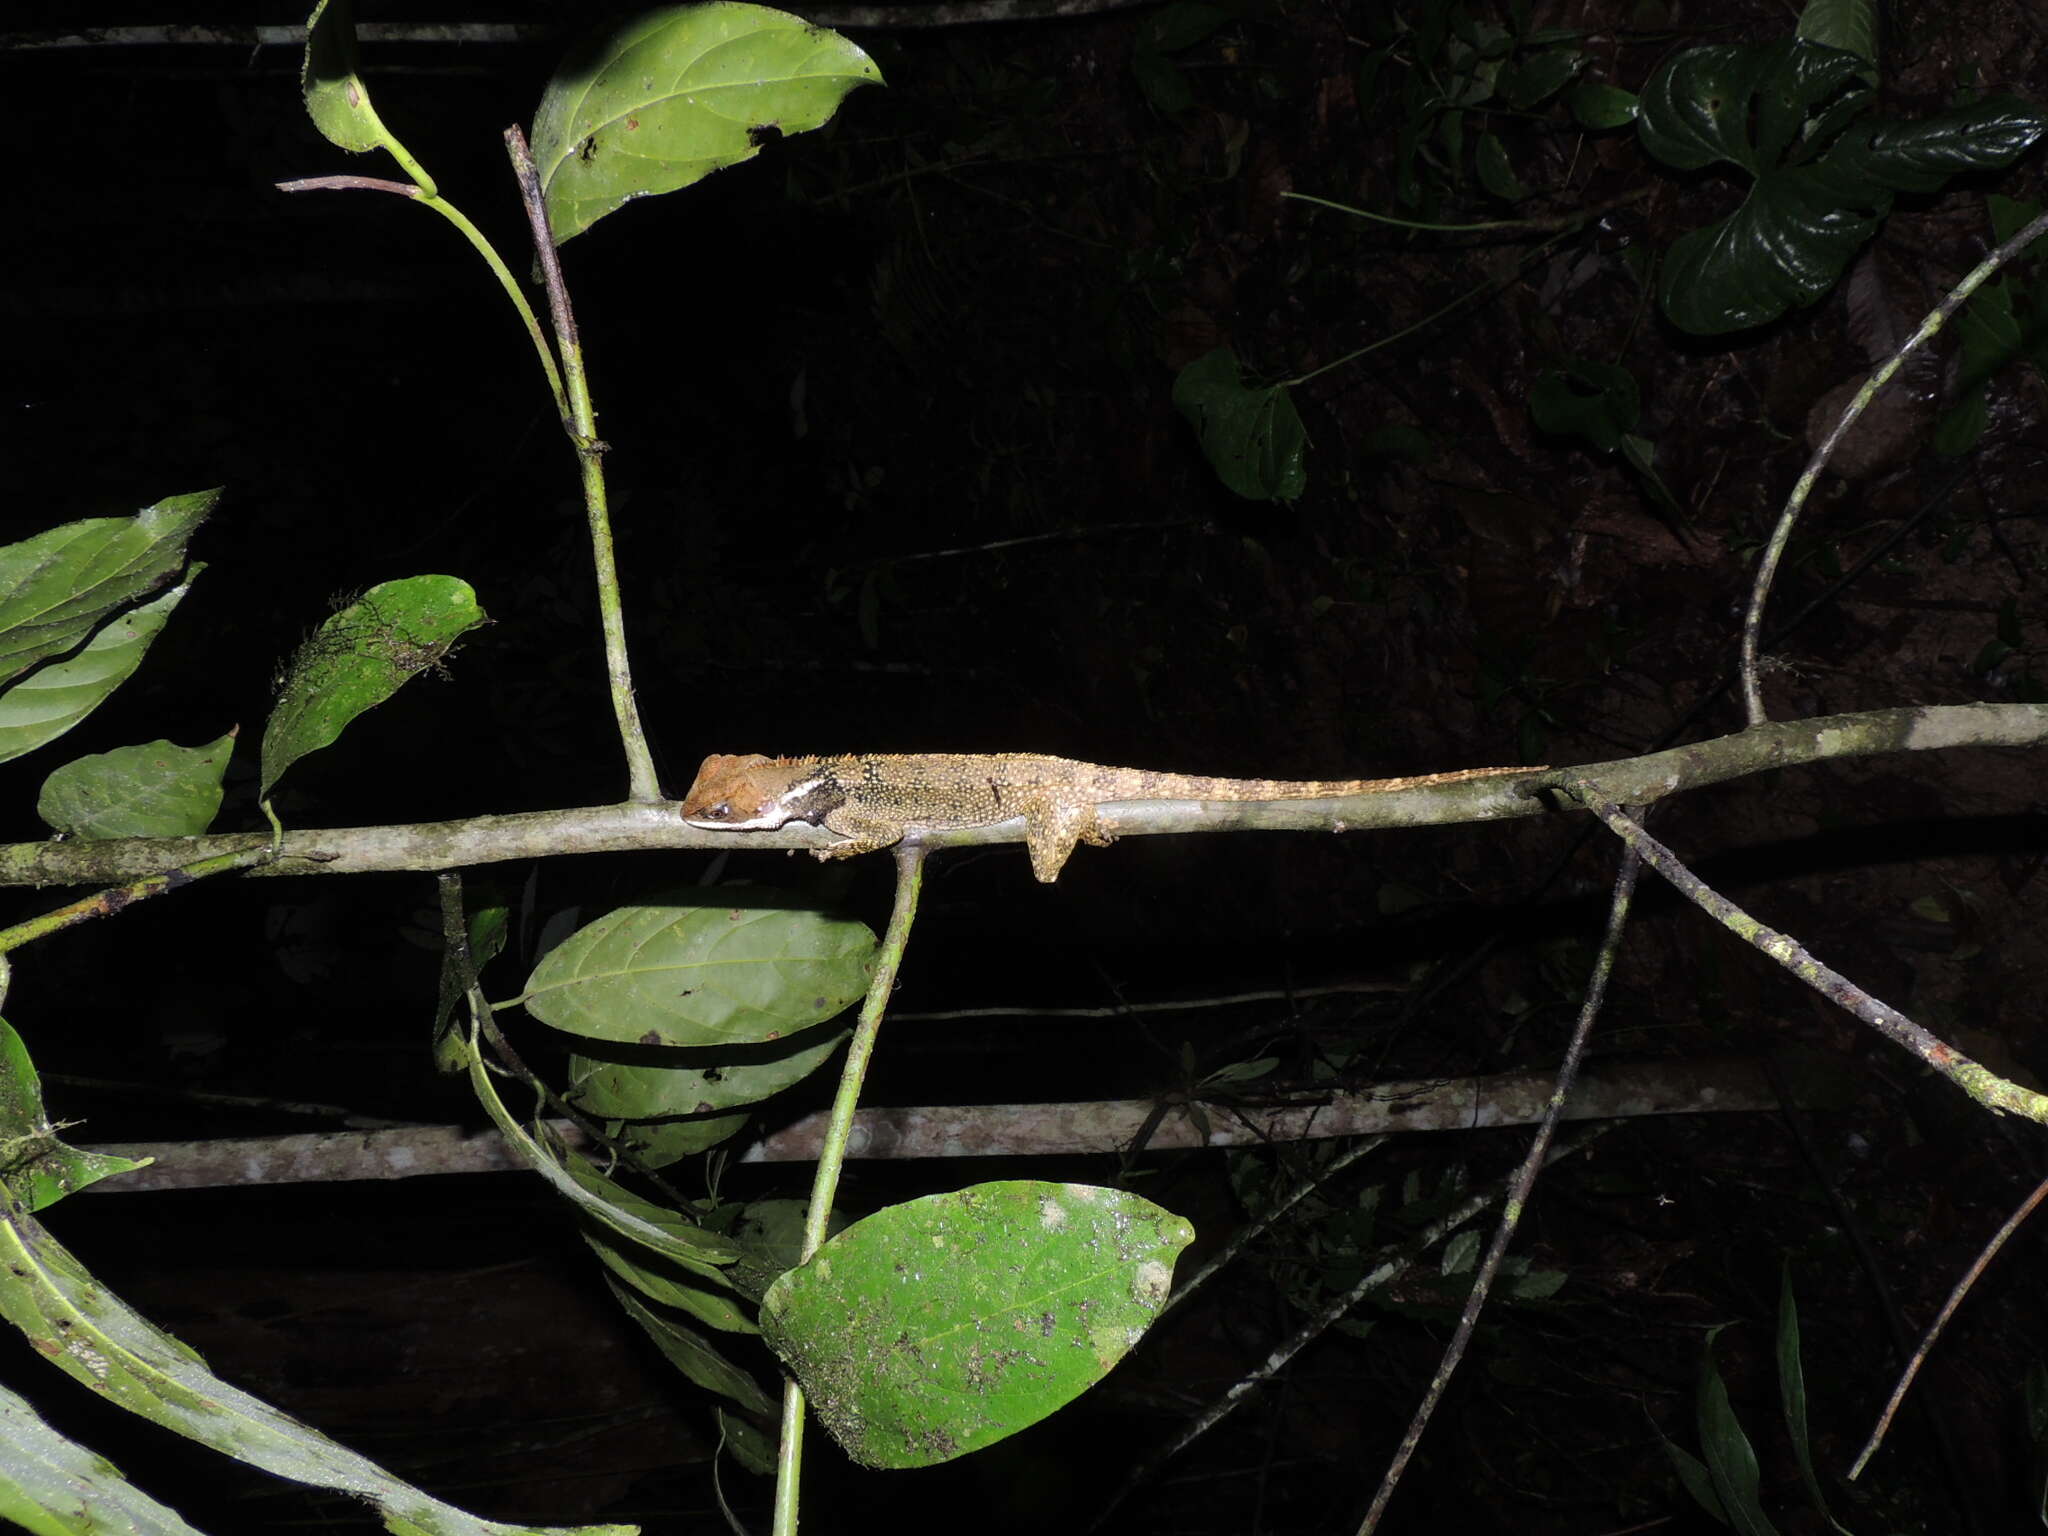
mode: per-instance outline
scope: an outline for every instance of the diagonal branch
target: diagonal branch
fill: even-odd
[[[1941,1073],[1986,1108],[2048,1124],[2048,1097],[2002,1078],[1822,963],[1787,935],[1771,929],[1707,886],[1672,853],[1606,798],[1606,790],[1589,778],[1573,775],[1561,787],[1593,813],[1672,886],[1734,934],[1778,962],[1805,983]]]

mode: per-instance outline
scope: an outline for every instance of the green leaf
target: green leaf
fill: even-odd
[[[1615,452],[1640,415],[1640,391],[1630,371],[1619,366],[1576,357],[1564,359],[1560,367],[1543,371],[1529,390],[1530,411],[1540,430],[1557,435],[1581,437],[1602,452]]]
[[[1526,190],[1515,175],[1504,148],[1497,136],[1491,133],[1481,134],[1475,149],[1475,168],[1481,184],[1489,194],[1503,201],[1514,202],[1526,196]]]
[[[688,1379],[707,1390],[727,1396],[759,1416],[773,1416],[777,1408],[752,1375],[726,1359],[707,1339],[674,1319],[659,1314],[615,1281],[607,1282],[622,1308],[649,1336],[665,1358]]]
[[[1860,62],[1853,55],[1817,44],[1781,39],[1767,43],[1710,45],[1684,50],[1659,66],[1643,89],[1637,123],[1642,144],[1656,158],[1681,169],[1698,169],[1722,161],[1757,174],[1777,161],[1792,144],[1807,112],[1847,85]],[[1757,143],[1750,137],[1754,119]]]
[[[664,1168],[718,1145],[744,1130],[751,1116],[745,1111],[724,1114],[642,1120],[616,1120],[607,1122],[607,1133],[633,1153],[647,1168]]]
[[[632,1243],[673,1260],[689,1270],[717,1279],[723,1265],[734,1262],[739,1254],[730,1244],[679,1216],[629,1194],[599,1173],[588,1161],[566,1151],[542,1147],[506,1109],[471,1042],[464,1040],[467,1070],[480,1103],[513,1150],[550,1185],[596,1223]]]
[[[1249,389],[1242,382],[1233,349],[1224,345],[1185,366],[1177,376],[1172,393],[1174,406],[1195,427],[1204,453],[1223,484],[1238,495],[1253,500],[1294,500],[1304,493],[1306,433],[1284,386]]]
[[[132,609],[109,622],[81,649],[65,660],[47,663],[0,693],[0,762],[20,756],[68,732],[102,703],[140,665],[149,648],[204,566],[196,563],[188,569],[186,581],[148,603]]]
[[[1955,173],[2006,166],[2048,129],[2048,117],[2012,98],[1985,98],[1914,123],[1847,123],[1867,105],[1869,92],[1850,88],[1861,64],[1856,55],[1800,39],[1755,45],[1723,45],[1687,50],[1659,68],[1644,89],[1637,129],[1646,149],[1669,164],[1692,170],[1723,162],[1750,172],[1756,182],[1734,215],[1675,241],[1660,281],[1660,302],[1674,323],[1695,334],[1715,334],[1770,322],[1826,293],[1889,211],[1896,192],[1937,192]]]
[[[1163,117],[1173,118],[1190,109],[1196,103],[1193,90],[1180,67],[1160,53],[1141,47],[1134,50],[1131,64],[1133,76],[1150,105]]]
[[[612,1231],[587,1223],[580,1235],[612,1275],[652,1301],[688,1314],[720,1331],[753,1335],[760,1331],[738,1300],[736,1289],[724,1273],[685,1266],[625,1240]]]
[[[84,1533],[121,1533],[125,1536],[198,1536],[197,1532],[175,1512],[129,1484],[111,1462],[57,1433],[21,1398],[0,1385],[0,1522],[20,1527],[35,1536],[80,1536]]]
[[[777,1442],[758,1426],[720,1406],[716,1415],[722,1438],[722,1445],[744,1469],[760,1475],[772,1475],[775,1470]]]
[[[62,834],[82,838],[156,837],[195,836],[205,832],[220,809],[223,781],[237,733],[230,731],[209,744],[189,749],[161,740],[80,758],[52,772],[42,786],[36,810],[45,823]]]
[[[1790,1265],[1781,1264],[1781,1288],[1778,1326],[1775,1345],[1784,1420],[1804,1487],[1813,1508],[1831,1528],[1848,1535],[1828,1510],[1823,1490],[1813,1463],[1807,1417],[1807,1401],[1803,1373],[1797,1305],[1791,1281]]]
[[[263,737],[259,796],[266,797],[283,773],[301,757],[332,744],[355,717],[385,701],[417,673],[437,668],[457,638],[486,620],[468,583],[447,575],[425,575],[381,583],[327,619],[294,657]]]
[[[772,131],[785,136],[820,127],[855,86],[881,80],[880,70],[863,51],[837,34],[766,6],[718,1],[653,11],[587,40],[571,52],[547,86],[533,122],[532,149],[543,186],[550,230],[559,246],[632,198],[675,191],[727,166],[752,158]]]
[[[1688,232],[1672,244],[1662,271],[1659,299],[1669,318],[1683,330],[1707,336],[1768,323],[1790,309],[1812,303],[1828,291],[1881,221],[1842,206],[1806,176],[1784,175],[1762,180],[1734,214],[1714,225]]]
[[[1718,1327],[1708,1332],[1703,1352],[1697,1396],[1697,1419],[1706,1466],[1726,1520],[1740,1536],[1778,1536],[1759,1503],[1760,1475],[1754,1449],[1736,1417],[1713,1358],[1712,1347]]]
[[[798,907],[684,905],[679,903],[621,908],[586,926],[547,954],[529,977],[522,1001],[530,1013],[556,1029],[591,1038],[653,1046],[704,1047],[779,1041],[838,1014],[864,994],[872,972],[876,940],[865,924]],[[714,899],[692,892],[691,901]],[[761,900],[758,891],[740,899]]]
[[[430,1497],[361,1456],[213,1375],[194,1351],[133,1312],[93,1277],[25,1211],[0,1209],[0,1315],[21,1329],[38,1351],[101,1398],[252,1466],[301,1483],[348,1493],[375,1503],[387,1529],[404,1536],[517,1536],[535,1527],[486,1521]],[[586,1536],[632,1536],[633,1527],[611,1525],[577,1528]]]
[[[1844,51],[1857,57],[1867,68],[1862,73],[1874,84],[1876,79],[1878,18],[1875,0],[1807,0],[1795,30],[1799,38]]]
[[[102,518],[73,522],[0,549],[0,682],[16,677],[41,661],[71,650],[110,615],[167,583],[185,565],[187,540],[211,512],[221,492],[217,489],[165,498],[130,518]]]
[[[1584,128],[1597,131],[1621,128],[1635,120],[1638,110],[1638,99],[1634,93],[1613,85],[1594,82],[1582,82],[1574,87],[1566,100],[1574,118]]]
[[[985,1447],[1051,1414],[1111,1370],[1148,1326],[1167,1298],[1175,1256],[1194,1235],[1183,1220],[1128,1192],[1038,1181],[991,1183],[890,1207],[853,1225],[771,1286],[762,1301],[762,1327],[767,1339],[798,1377],[821,1421],[853,1460],[871,1467],[927,1467]]]
[[[438,195],[434,182],[417,167],[381,121],[359,72],[351,0],[320,0],[310,15],[301,75],[302,98],[311,121],[323,136],[343,150],[360,153],[383,148],[400,161],[426,196]]]
[[[1505,92],[1508,105],[1517,110],[1529,110],[1559,91],[1574,78],[1587,61],[1587,55],[1578,47],[1557,47],[1534,52],[1520,61],[1512,71]]]
[[[43,1107],[38,1074],[20,1036],[4,1019],[0,1019],[0,1186],[12,1200],[24,1201],[27,1211],[41,1210],[70,1193],[110,1176],[148,1166],[154,1159],[138,1161],[75,1149],[58,1139]]]
[[[751,1046],[726,1046],[711,1052],[640,1048],[624,1059],[584,1054],[571,1056],[568,1068],[569,1098],[594,1118],[644,1120],[680,1115],[704,1115],[764,1100],[812,1074],[846,1037],[846,1030],[803,1029],[790,1038]]]
[[[1176,52],[1206,40],[1225,24],[1236,19],[1243,9],[1242,5],[1226,5],[1213,0],[1173,0],[1145,20],[1139,31],[1139,46],[1162,52]]]
[[[1706,1465],[1666,1437],[1663,1445],[1682,1484],[1704,1511],[1723,1524],[1729,1523]]]

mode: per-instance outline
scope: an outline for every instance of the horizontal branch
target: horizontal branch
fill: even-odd
[[[183,1142],[96,1145],[83,1150],[156,1163],[88,1186],[88,1191],[112,1193],[302,1182],[334,1182],[517,1170],[526,1166],[495,1132],[444,1126]],[[1243,1146],[1269,1142],[1348,1137],[1378,1132],[1464,1130],[1530,1123],[1540,1119],[1555,1078],[1550,1073],[1528,1072],[1467,1079],[1385,1083],[1349,1094],[1320,1094],[1277,1105],[1199,1104],[1164,1116],[1146,1142],[1148,1150]],[[1128,1149],[1155,1109],[1152,1100],[1083,1103],[874,1108],[858,1111],[846,1156],[871,1159],[1112,1153]],[[1567,1105],[1566,1119],[1601,1119],[1680,1113],[1767,1112],[1779,1104],[1761,1068],[1753,1062],[1731,1059],[1702,1062],[1662,1061],[1607,1068],[1582,1080]],[[744,1162],[801,1162],[815,1160],[827,1117],[820,1111],[764,1138],[741,1155]],[[564,1120],[548,1125],[571,1147],[585,1144],[580,1132]],[[1197,1106],[1208,1125],[1205,1133],[1189,1112]]]
[[[461,821],[287,833],[277,861],[249,870],[249,877],[438,870],[554,855],[617,851],[818,849],[838,840],[825,830],[800,824],[775,831],[713,832],[683,826],[671,805],[631,804],[472,818]],[[1978,704],[1906,708],[1778,723],[1646,756],[1575,767],[1618,804],[1644,804],[1674,793],[1794,765],[1970,746],[2023,747],[2048,742],[2048,704]],[[1532,769],[1528,779],[1492,778],[1342,799],[1253,802],[1132,801],[1102,807],[1104,829],[1119,836],[1246,830],[1350,831],[1496,820],[1548,813],[1550,806],[1513,786],[1544,783],[1544,774]],[[268,844],[267,832],[191,838],[45,842],[0,846],[0,886],[116,883]],[[1021,819],[994,826],[926,833],[923,841],[935,848],[1022,841]]]

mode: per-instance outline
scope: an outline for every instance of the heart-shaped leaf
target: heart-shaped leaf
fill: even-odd
[[[1656,157],[1686,170],[1727,163],[1755,177],[1742,206],[1724,220],[1682,236],[1671,248],[1660,283],[1659,300],[1672,322],[1695,334],[1714,334],[1766,323],[1825,294],[1888,213],[1896,192],[1937,192],[1955,173],[2006,166],[2048,130],[2048,115],[2010,98],[1985,98],[1912,123],[1851,122],[1868,104],[1870,92],[1853,87],[1865,64],[1857,55],[1798,38],[1757,45],[1718,45],[1684,51],[1661,67],[1644,88],[1637,120],[1641,142]]]
[[[1291,501],[1303,494],[1306,486],[1305,459],[1306,433],[1284,385],[1250,389],[1242,382],[1235,352],[1226,345],[1185,366],[1176,378],[1171,397],[1177,410],[1194,426],[1206,457],[1225,486],[1246,499]]]

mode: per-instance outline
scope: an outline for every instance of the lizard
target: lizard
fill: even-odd
[[[1492,767],[1372,780],[1300,781],[1219,778],[1090,764],[1051,756],[1006,754],[881,754],[769,758],[760,754],[707,756],[678,808],[685,824],[706,830],[772,830],[797,821],[823,825],[843,840],[813,851],[820,860],[877,851],[914,832],[981,827],[1023,816],[1032,868],[1039,882],[1053,883],[1078,842],[1104,847],[1113,840],[1100,826],[1096,809],[1105,803],[1142,800],[1241,802],[1338,798],[1542,772],[1542,768]]]

